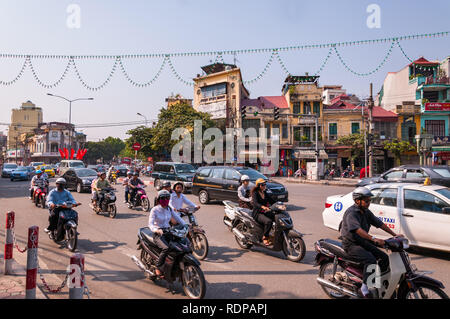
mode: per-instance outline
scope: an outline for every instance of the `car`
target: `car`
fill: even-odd
[[[10,179],[11,181],[20,180],[31,180],[32,176],[33,176],[34,168],[30,166],[31,167],[22,166],[20,166],[11,172]]]
[[[97,165],[87,165],[87,167],[85,168],[91,169],[97,171]]]
[[[85,168],[85,164],[80,160],[62,160],[60,163],[59,170],[58,174],[61,176],[65,174],[66,171],[72,168]]]
[[[357,184],[357,186],[364,186],[375,183],[390,183],[395,182],[418,183],[423,184],[426,178],[429,177],[432,183],[432,184],[450,187],[450,171],[448,166],[441,165],[439,166],[407,165],[404,165],[390,169],[381,175],[382,176],[361,179]]]
[[[54,170],[51,166],[47,165],[42,165],[38,168],[43,172],[45,172],[48,176],[50,178],[56,177],[54,176],[56,175]]]
[[[124,166],[120,165],[121,166],[114,167],[117,169],[118,173],[118,177],[123,176],[127,176],[128,169]]]
[[[288,202],[288,191],[282,184],[272,181],[267,177],[256,170],[248,167],[220,166],[203,166],[198,169],[194,175],[193,182],[192,193],[198,197],[201,204],[206,204],[212,200],[225,200],[238,201],[237,189],[240,185],[240,179],[242,175],[246,175],[250,177],[250,181],[253,185],[257,179],[261,178],[267,181],[267,194],[275,201]]]
[[[62,176],[66,181],[66,188],[69,190],[75,190],[79,193],[86,191],[89,192],[91,188],[92,181],[97,178],[97,171],[87,168],[69,168]]]
[[[166,181],[170,182],[172,186],[177,182],[182,182],[184,186],[185,192],[191,191],[192,185],[193,177],[196,171],[192,165],[186,163],[176,162],[157,162],[154,166],[151,176],[154,180],[154,185],[157,190],[160,190],[162,183]]]
[[[13,163],[5,163],[3,166],[2,170],[1,177],[10,177],[12,171],[18,168],[18,165]]]
[[[369,209],[381,220],[396,233],[405,235],[412,246],[434,249],[450,252],[450,189],[440,185],[427,185],[412,183],[379,183],[365,186],[375,195],[372,199]],[[336,195],[327,197],[322,215],[324,225],[329,228],[340,231],[342,224],[342,219],[345,211],[354,204],[351,192],[345,195]],[[372,227],[370,233],[380,238],[388,238],[389,234],[380,229]]]
[[[41,165],[45,165],[44,164],[43,162],[31,162],[30,165],[31,166],[36,170],[37,170],[37,167]]]

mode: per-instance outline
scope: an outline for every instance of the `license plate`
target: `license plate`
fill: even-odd
[[[279,195],[278,197],[279,199],[284,198],[287,196],[285,195]]]

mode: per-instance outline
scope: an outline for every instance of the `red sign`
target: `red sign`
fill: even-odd
[[[138,151],[141,149],[141,144],[137,142],[132,145],[133,150]]]
[[[440,156],[442,160],[450,160],[450,152],[448,151],[444,151],[442,152],[438,152],[437,155],[439,158]]]
[[[450,103],[425,103],[425,111],[450,111]]]

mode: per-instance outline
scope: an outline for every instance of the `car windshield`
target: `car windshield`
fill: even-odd
[[[17,165],[13,164],[6,164],[5,163],[4,168],[9,169],[14,169],[18,167]]]
[[[97,172],[91,169],[89,169],[85,168],[87,169],[81,169],[76,171],[77,175],[80,177],[90,177],[92,176],[96,177],[97,176]]]
[[[255,181],[260,178],[265,179],[263,180],[268,180],[268,178],[264,175],[257,171],[253,169],[247,168],[249,169],[245,169],[239,170],[239,172],[241,175],[245,175],[249,176],[249,177],[251,181]]]
[[[19,167],[15,169],[18,171],[25,171],[28,169],[25,167]]]
[[[74,168],[79,167],[84,167],[84,163],[82,162],[72,162],[70,165],[70,167],[76,167]]]
[[[181,165],[176,165],[176,169],[177,173],[195,173],[196,170],[195,169],[192,165],[188,164],[179,164]]]
[[[433,171],[443,177],[450,178],[450,171],[448,169],[444,168],[437,168],[433,169]]]
[[[49,166],[43,166],[42,165],[41,170],[50,170],[53,168]]]
[[[450,189],[448,188],[444,188],[436,190],[436,192],[444,196],[449,199],[450,199]]]

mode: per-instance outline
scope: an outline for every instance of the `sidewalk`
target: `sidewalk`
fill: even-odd
[[[335,178],[331,180],[323,180],[317,181],[313,180],[309,180],[301,178],[287,177],[271,177],[271,179],[277,182],[282,183],[295,183],[310,184],[329,185],[336,186],[355,187],[358,182],[358,179],[346,178]]]

